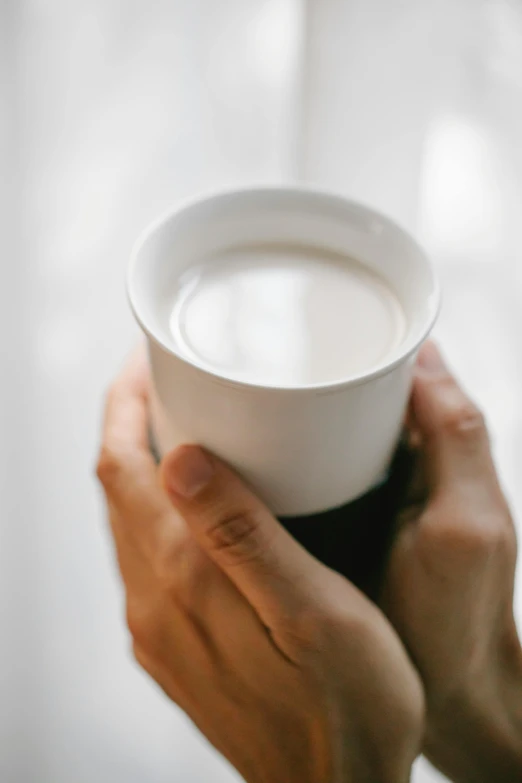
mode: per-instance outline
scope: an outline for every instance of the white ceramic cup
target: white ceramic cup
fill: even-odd
[[[338,507],[362,495],[384,478],[399,436],[408,399],[416,353],[437,319],[440,295],[433,267],[415,240],[387,218],[366,207],[335,195],[287,187],[283,188],[257,188],[214,195],[184,205],[154,223],[139,240],[133,252],[128,279],[128,293],[135,316],[147,336],[153,383],[151,414],[155,442],[160,455],[182,443],[198,443],[228,462],[246,479],[274,513],[283,516],[302,516]],[[281,388],[228,380],[178,352],[168,325],[179,275],[203,258],[235,246],[268,242],[320,247],[358,260],[387,280],[402,302],[408,324],[405,339],[385,363],[362,375],[298,388]]]

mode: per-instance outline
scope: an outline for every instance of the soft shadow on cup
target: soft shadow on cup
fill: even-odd
[[[384,478],[399,436],[411,386],[413,367],[418,349],[433,327],[439,310],[440,292],[432,265],[416,241],[387,218],[362,205],[335,195],[296,188],[254,188],[208,196],[181,206],[155,222],[139,240],[133,252],[128,277],[128,295],[135,315],[147,337],[153,382],[151,413],[154,440],[160,455],[182,443],[198,443],[228,462],[246,479],[276,515],[289,517],[309,515],[344,505],[367,492]],[[292,388],[262,385],[231,380],[215,373],[179,352],[173,339],[169,322],[179,277],[203,258],[240,246],[265,243],[320,248],[355,259],[382,276],[398,296],[409,324],[403,341],[382,364],[359,376]]]

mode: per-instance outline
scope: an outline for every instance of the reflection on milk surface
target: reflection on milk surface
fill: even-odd
[[[187,272],[180,280],[170,320],[171,331],[179,351],[197,364],[228,378],[275,386],[294,386],[329,383],[359,375],[379,364],[401,343],[406,329],[405,316],[397,297],[384,280],[358,263],[344,257],[318,250],[295,247],[266,245],[237,248],[207,260]]]

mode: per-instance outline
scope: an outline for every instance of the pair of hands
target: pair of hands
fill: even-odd
[[[430,343],[421,351],[407,423],[411,448],[415,451],[417,468],[408,501],[401,512],[378,607],[345,578],[326,567],[299,545],[232,471],[196,446],[184,446],[167,455],[158,469],[148,445],[148,372],[144,356],[135,357],[114,384],[108,398],[98,473],[107,497],[110,519],[127,598],[127,618],[137,660],[249,783],[404,783],[409,780],[412,763],[421,750],[455,782],[522,781],[522,655],[512,611],[516,548],[513,524],[496,476],[483,419],[447,371],[436,348]]]

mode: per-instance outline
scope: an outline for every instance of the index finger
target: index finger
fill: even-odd
[[[172,515],[170,504],[158,481],[158,470],[149,446],[149,400],[150,378],[145,350],[140,347],[130,358],[108,393],[105,410],[102,441],[97,468],[97,475],[104,488],[108,500],[122,518],[144,529],[151,529],[151,518],[156,519],[162,518],[168,512]],[[140,520],[146,520],[147,524],[140,524]]]
[[[420,352],[412,396],[412,403],[415,422],[421,434],[427,458],[428,478],[434,490],[442,492],[447,490],[459,494],[472,490],[474,494],[485,498],[498,493],[498,482],[491,454],[488,434],[483,415],[462,389],[447,367],[435,343],[427,343]]]

